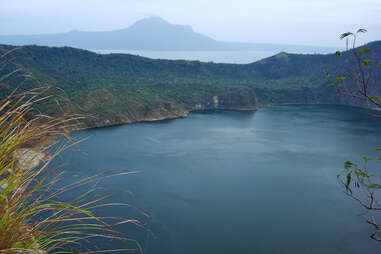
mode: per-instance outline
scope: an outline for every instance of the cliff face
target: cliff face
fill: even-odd
[[[186,96],[188,100],[181,103],[177,102],[172,103],[168,102],[161,103],[153,101],[149,104],[137,103],[137,108],[132,107],[128,97],[122,105],[110,105],[110,104],[122,102],[116,98],[113,94],[103,92],[103,103],[96,97],[86,98],[83,106],[80,110],[84,112],[98,112],[98,114],[85,120],[86,127],[101,127],[124,124],[139,122],[149,122],[169,119],[186,118],[191,111],[224,110],[255,111],[258,107],[257,99],[252,90],[249,89],[241,91],[233,90],[229,91],[222,91],[212,94],[195,92]],[[161,95],[157,94],[158,98]]]
[[[156,109],[158,110],[152,111],[146,115],[140,115],[132,116],[127,113],[125,114],[112,114],[101,116],[94,116],[84,120],[85,127],[90,128],[98,128],[118,125],[134,123],[141,122],[152,122],[166,120],[181,118],[185,118],[189,115],[189,111],[184,110],[162,111],[161,109]]]
[[[131,115],[127,112],[124,114],[110,114],[102,116],[94,116],[90,117],[84,121],[85,127],[90,128],[97,128],[111,126],[126,124],[141,122],[151,122],[181,118],[185,118],[193,111],[223,110],[251,111],[255,111],[259,108],[253,105],[249,106],[250,105],[228,106],[218,106],[210,104],[209,106],[205,106],[201,104],[196,104],[192,110],[178,109],[172,109],[168,110],[164,108],[159,108],[151,110],[148,114],[142,115],[137,114]]]

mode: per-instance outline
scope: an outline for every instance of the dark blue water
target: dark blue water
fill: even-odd
[[[145,253],[165,254],[254,253],[275,254],[279,253],[310,254],[320,253],[329,254],[374,253],[381,250],[380,244],[368,239],[372,229],[365,223],[359,205],[347,198],[337,183],[336,176],[343,167],[345,160],[360,161],[362,154],[371,154],[371,150],[381,143],[380,119],[375,119],[360,109],[336,106],[294,105],[265,107],[254,113],[234,112],[215,112],[200,114],[191,114],[189,118],[157,123],[145,123],[85,131],[73,135],[77,139],[88,137],[79,145],[80,151],[74,149],[63,154],[69,180],[90,176],[106,170],[139,170],[136,174],[104,180],[96,185],[102,193],[117,193],[111,201],[127,202],[150,214],[152,222],[152,233],[148,239],[129,225],[123,229],[135,233],[145,249]],[[99,210],[100,215],[133,216],[145,220],[126,207]],[[103,246],[119,248],[118,243],[106,241],[97,243]]]

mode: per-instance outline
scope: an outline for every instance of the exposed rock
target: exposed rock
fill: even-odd
[[[12,153],[12,155],[17,161],[18,166],[22,168],[32,169],[37,167],[45,160],[50,156],[46,154],[28,148],[21,148]]]

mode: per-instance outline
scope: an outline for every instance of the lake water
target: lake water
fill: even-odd
[[[255,62],[260,60],[266,58],[273,56],[281,52],[278,51],[234,51],[163,51],[141,50],[89,50],[101,54],[120,53],[127,54],[131,54],[154,59],[184,60],[200,61],[205,62],[223,63],[242,64],[247,64]],[[329,50],[325,49],[317,49],[314,51],[310,50],[306,50],[302,52],[298,51],[292,51],[288,50],[287,53],[306,54],[321,54],[334,53],[334,51],[330,52]]]
[[[145,248],[145,253],[162,254],[201,254],[212,253],[251,254],[255,253],[270,254],[284,253],[303,254],[358,254],[375,253],[380,250],[380,244],[369,239],[372,228],[365,223],[358,205],[344,195],[336,180],[336,176],[346,160],[359,161],[362,154],[371,154],[371,150],[381,143],[380,119],[374,119],[363,110],[349,107],[316,105],[265,106],[254,113],[225,111],[202,113],[192,113],[188,118],[156,123],[144,123],[84,131],[74,134],[75,139],[87,138],[75,148],[63,154],[62,160],[67,163],[67,182],[109,170],[139,170],[137,174],[108,179],[97,183],[98,194],[118,193],[110,200],[132,204],[150,215],[152,220],[151,228],[152,233],[147,239],[143,233],[128,225],[120,228],[133,233]],[[99,209],[99,215],[126,217],[133,216],[144,219],[126,207]],[[108,248],[121,248],[120,243],[99,240],[98,245]]]
[[[274,55],[280,52],[266,51],[158,51],[136,50],[93,50],[94,52],[103,54],[116,53],[121,53],[137,55],[154,59],[184,60],[192,60],[205,62],[226,63],[246,64],[251,63]]]

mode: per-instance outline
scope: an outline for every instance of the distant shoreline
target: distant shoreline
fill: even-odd
[[[157,118],[151,118],[134,121],[126,122],[122,122],[117,124],[89,127],[84,128],[81,130],[86,130],[99,129],[116,127],[120,126],[133,124],[150,123],[157,123],[169,121],[179,119],[184,119],[188,117],[191,113],[226,112],[230,111],[233,112],[251,112],[253,113],[257,111],[261,108],[275,106],[299,105],[301,106],[303,105],[308,106],[306,105],[338,106],[356,108],[370,111],[381,112],[381,109],[372,109],[364,107],[352,105],[339,104],[319,103],[275,103],[253,107],[248,107],[226,108],[220,108],[212,109],[214,108],[204,109],[195,109],[187,111],[185,115],[161,117]]]
[[[184,115],[173,115],[163,116],[156,118],[150,118],[133,121],[129,121],[117,123],[115,124],[95,126],[93,127],[86,127],[81,130],[85,130],[98,129],[106,128],[110,128],[119,126],[132,124],[147,123],[158,123],[166,121],[174,120],[179,119],[184,119],[188,117],[190,113],[199,113],[225,111],[247,112],[256,112],[260,107],[254,106],[252,107],[247,107],[225,108],[218,108],[212,109],[214,108],[202,109],[195,109],[184,111]]]

